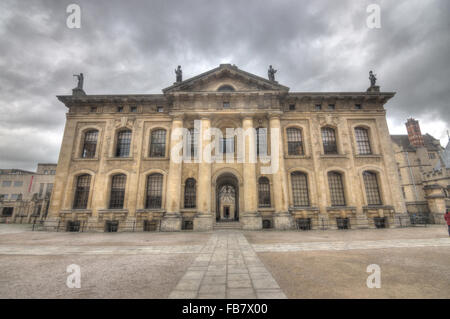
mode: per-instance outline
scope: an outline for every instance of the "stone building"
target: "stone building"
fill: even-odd
[[[17,169],[0,169],[0,223],[29,223],[35,220],[43,220],[47,216],[50,198],[52,192],[54,179],[56,170],[56,164],[45,164],[39,163],[36,172]]]
[[[422,135],[419,122],[413,119],[408,119],[406,123],[407,135],[391,135],[401,183],[402,192],[405,199],[407,210],[410,215],[414,217],[416,216],[431,223],[444,223],[443,214],[445,213],[446,205],[450,206],[448,194],[450,187],[450,164],[449,160],[450,148],[450,142],[445,149],[441,146],[440,141],[428,134]]]
[[[395,227],[401,217],[407,217],[392,145],[386,121],[384,106],[396,93],[380,92],[379,87],[372,85],[367,92],[332,92],[328,93],[290,92],[288,88],[275,81],[273,68],[269,69],[269,80],[246,72],[231,64],[223,64],[216,68],[187,80],[181,80],[181,71],[177,70],[177,82],[162,90],[162,94],[120,95],[86,95],[80,86],[70,95],[57,97],[68,109],[53,194],[46,226],[74,231],[137,231],[148,230],[175,231],[192,228],[199,231],[229,226],[255,230],[263,228],[290,229]]]

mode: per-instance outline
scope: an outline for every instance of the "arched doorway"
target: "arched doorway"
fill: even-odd
[[[218,177],[216,184],[216,188],[215,192],[216,196],[216,221],[220,222],[239,221],[239,183],[237,178],[233,174],[229,173],[224,173]]]

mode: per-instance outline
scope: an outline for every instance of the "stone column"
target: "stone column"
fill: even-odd
[[[172,125],[170,137],[169,152],[170,162],[167,180],[166,195],[166,212],[164,215],[161,225],[161,231],[180,231],[181,229],[180,200],[181,196],[181,184],[182,162],[182,153],[177,151],[177,145],[181,145],[183,136],[181,129],[183,128],[183,118],[180,116],[175,116],[172,121]]]
[[[270,118],[271,144],[271,153],[272,161],[278,160],[278,169],[272,162],[272,166],[276,169],[272,172],[273,180],[274,206],[275,206],[274,225],[276,229],[293,229],[293,219],[289,209],[288,190],[284,159],[283,131],[281,126],[280,115],[274,113]]]
[[[256,139],[255,132],[253,129],[253,117],[247,116],[243,118],[242,124],[244,141],[244,147],[245,151],[244,155],[243,172],[244,202],[244,212],[240,218],[243,229],[252,229],[250,230],[262,229],[262,218],[260,213],[258,213],[257,198],[256,162],[252,159],[251,152],[256,152]],[[253,147],[249,146],[253,145]]]
[[[211,142],[211,138],[210,134],[206,135],[205,133],[211,126],[209,118],[203,117],[201,120],[201,126],[199,131],[198,152],[198,160],[199,158],[198,170],[197,205],[198,211],[194,219],[194,230],[199,231],[208,231],[213,229],[213,221],[214,217],[211,211],[211,187],[212,182],[211,177],[211,172],[212,168],[210,155],[204,156],[204,150]]]

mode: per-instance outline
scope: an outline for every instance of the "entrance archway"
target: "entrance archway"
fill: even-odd
[[[237,178],[231,173],[224,173],[218,177],[216,184],[215,196],[216,200],[216,221],[218,222],[239,221],[239,183]]]

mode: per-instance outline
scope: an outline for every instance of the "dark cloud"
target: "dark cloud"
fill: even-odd
[[[450,2],[446,0],[364,1],[339,0],[289,1],[236,0],[128,1],[97,0],[69,1],[46,0],[24,1],[1,0],[0,6],[0,166],[33,169],[37,162],[56,162],[64,127],[66,109],[54,96],[60,94],[69,94],[75,83],[72,74],[84,71],[86,92],[93,94],[124,93],[159,93],[174,80],[173,68],[181,63],[186,78],[215,67],[222,63],[232,63],[249,72],[265,77],[268,65],[272,64],[278,69],[277,80],[295,91],[364,91],[368,85],[368,70],[373,69],[377,73],[383,90],[399,92],[387,107],[392,132],[403,133],[403,120],[411,116],[421,119],[423,125],[442,138],[450,120],[449,106],[450,92],[448,81],[450,48]],[[82,29],[68,29],[66,25],[66,6],[75,2],[82,7]],[[375,30],[366,27],[366,7],[373,2],[381,4],[382,28]]]

